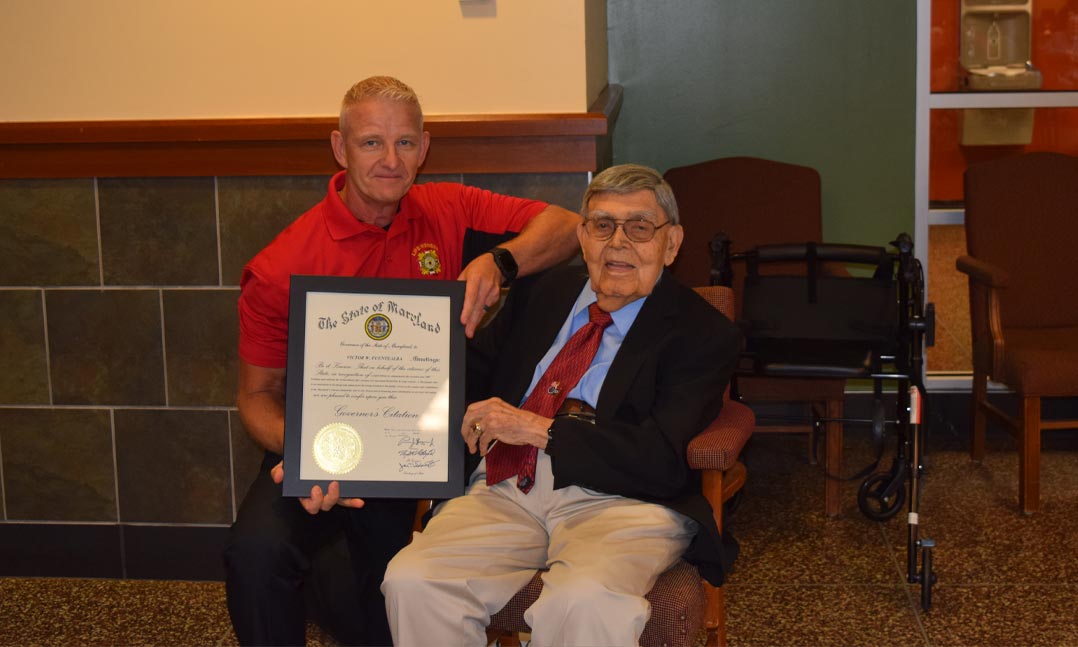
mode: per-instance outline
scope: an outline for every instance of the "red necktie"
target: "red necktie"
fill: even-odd
[[[612,321],[611,315],[599,309],[597,303],[592,303],[588,309],[590,321],[578,330],[563,346],[520,408],[547,417],[554,417],[569,393],[589,367],[600,345],[604,330]],[[537,448],[531,445],[511,445],[501,442],[487,454],[486,484],[492,486],[513,476],[518,476],[518,488],[527,494],[534,484],[536,466]]]

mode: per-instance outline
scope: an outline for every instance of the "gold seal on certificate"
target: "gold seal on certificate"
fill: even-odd
[[[317,465],[323,470],[331,474],[345,474],[353,470],[362,461],[363,451],[363,441],[354,427],[344,423],[336,422],[324,426],[316,433],[312,443],[312,455]]]

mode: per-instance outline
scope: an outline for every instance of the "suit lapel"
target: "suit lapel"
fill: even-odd
[[[664,268],[662,277],[640,311],[629,332],[623,341],[603,383],[596,409],[611,416],[624,398],[646,358],[654,354],[654,349],[658,339],[663,338],[678,319],[675,278]]]

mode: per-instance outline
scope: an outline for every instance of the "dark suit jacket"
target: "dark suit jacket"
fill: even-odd
[[[598,397],[595,423],[571,417],[556,417],[552,430],[551,462],[556,488],[572,485],[665,505],[697,521],[701,528],[685,555],[708,581],[720,585],[738,550],[732,537],[720,537],[708,503],[701,493],[700,474],[689,469],[686,458],[687,443],[718,415],[742,339],[736,326],[666,271],[645,303],[615,357]],[[536,282],[526,300],[502,314],[512,317],[510,323],[492,327],[485,338],[477,336],[478,356],[469,355],[470,399],[496,396],[515,406],[522,400],[536,365],[549,348],[588,276],[584,267],[565,267],[552,270]],[[477,453],[468,462],[469,474],[479,462]]]

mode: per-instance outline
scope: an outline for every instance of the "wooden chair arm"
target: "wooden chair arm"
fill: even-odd
[[[717,526],[721,532],[723,526],[721,513],[723,504],[740,489],[747,479],[747,470],[743,463],[739,462],[723,473],[716,470],[704,470],[702,491],[712,508]]]
[[[1005,289],[1009,282],[1009,274],[1004,270],[968,255],[963,255],[956,260],[956,268],[970,277],[970,306],[974,369],[1001,381],[1005,379],[1001,373],[1004,365],[1005,345],[1000,308],[1000,290]]]
[[[413,532],[422,532],[424,528],[427,514],[431,509],[434,502],[432,499],[421,499],[417,501],[417,509],[414,517],[413,528]]]
[[[971,279],[993,288],[1006,288],[1009,282],[1009,274],[1004,270],[993,265],[968,255],[962,255],[956,261],[956,269],[970,276]]]

